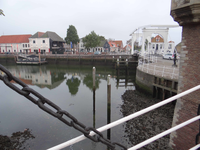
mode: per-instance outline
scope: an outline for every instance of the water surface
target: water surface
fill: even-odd
[[[87,126],[98,128],[107,124],[109,115],[107,112],[107,76],[111,74],[111,100],[110,121],[112,122],[123,117],[122,113],[120,111],[120,107],[122,103],[121,95],[128,89],[134,89],[133,82],[135,76],[131,77],[130,83],[125,84],[133,86],[125,86],[124,82],[129,80],[127,79],[117,80],[116,71],[114,69],[103,67],[96,67],[96,85],[95,98],[93,98],[92,66],[82,67],[84,66],[64,66],[52,65],[36,66],[4,65],[13,75],[19,78],[30,87],[59,106],[62,109],[69,112],[81,122]],[[11,137],[13,133],[20,132],[17,140],[21,139],[20,145],[14,144],[20,149],[28,149],[41,150],[49,148],[81,135],[81,133],[73,128],[66,125],[57,119],[42,110],[30,101],[9,88],[0,80],[0,95],[1,99],[0,104],[0,134]],[[64,149],[85,150],[100,150],[108,148],[100,143],[95,143],[87,139],[83,141],[66,148]],[[118,142],[128,147],[129,140],[124,137],[124,126],[122,124],[111,129],[111,133],[108,137],[113,142]],[[28,130],[29,136],[22,137]],[[107,137],[107,131],[103,132],[104,137]]]

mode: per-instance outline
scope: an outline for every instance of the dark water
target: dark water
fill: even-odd
[[[107,77],[109,73],[111,76],[111,117],[110,121],[112,122],[119,119],[123,116],[119,109],[122,104],[121,95],[128,89],[136,89],[133,85],[134,76],[131,77],[132,80],[126,85],[132,85],[124,87],[124,83],[118,83],[126,80],[118,80],[114,69],[103,67],[96,67],[96,80],[95,103],[95,109],[93,105],[93,95],[92,66],[83,67],[79,66],[53,66],[49,65],[39,66],[34,66],[4,65],[12,74],[19,78],[27,84],[33,89],[41,94],[63,109],[69,112],[81,122],[87,126],[98,128],[107,124],[107,117],[109,116],[107,113]],[[4,136],[5,135],[11,137],[15,140],[15,145],[16,149],[27,149],[40,150],[47,149],[81,135],[80,132],[66,125],[42,110],[30,101],[15,92],[9,88],[0,80],[0,135]],[[100,143],[95,143],[87,139],[64,149],[84,150],[98,150],[107,149],[107,147]],[[112,142],[118,142],[128,147],[129,140],[124,137],[124,128],[122,124],[111,129],[110,138]],[[107,131],[103,132],[104,137],[107,137]],[[18,132],[18,133],[15,137],[11,134]],[[94,115],[94,108],[95,110],[95,118]]]

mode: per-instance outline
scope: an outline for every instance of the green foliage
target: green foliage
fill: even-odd
[[[99,36],[100,40],[101,41],[105,41],[106,40],[104,36]]]
[[[88,74],[88,75],[85,76],[83,82],[83,84],[87,86],[92,92],[93,90],[93,76]],[[95,77],[95,88],[98,89],[99,89],[99,85],[101,82],[99,78],[97,77]]]
[[[102,35],[100,39],[100,37],[101,36],[97,35],[93,30],[89,35],[87,35],[83,38],[83,42],[86,49],[91,48],[98,47],[96,46],[100,45],[100,40],[102,38]]]
[[[72,25],[71,24],[67,30],[67,35],[65,39],[66,43],[69,44],[70,44],[71,41],[73,44],[77,44],[79,41],[79,36],[78,36],[76,28]]]
[[[1,15],[5,16],[2,9],[0,9],[0,15]]]

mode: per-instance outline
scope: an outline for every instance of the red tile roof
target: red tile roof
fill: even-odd
[[[123,46],[123,45],[122,41],[114,41],[119,47]]]
[[[28,35],[6,35],[0,36],[0,43],[29,43],[29,39],[27,39],[33,35],[29,34],[26,34]]]
[[[111,42],[107,42],[109,43],[110,47],[117,47],[117,44],[115,42],[109,41]]]
[[[151,39],[151,42],[162,43],[164,42],[163,38],[161,36],[157,35],[157,36]],[[159,41],[156,40],[157,38],[158,40]]]

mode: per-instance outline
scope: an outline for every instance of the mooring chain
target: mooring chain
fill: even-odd
[[[19,79],[11,74],[5,67],[0,64],[0,69],[3,73],[0,74],[0,80],[1,80],[9,87],[21,95],[22,95],[38,106],[40,108],[46,112],[50,114],[58,119],[67,125],[71,127],[73,127],[84,134],[86,137],[95,142],[100,142],[108,146],[113,150],[118,146],[120,148],[126,150],[128,149],[124,146],[118,143],[113,143],[108,139],[104,138],[102,133],[99,132],[99,131],[92,127],[87,127],[76,119],[76,118],[66,111],[61,109],[61,108],[34,90],[32,89],[27,85]],[[14,83],[11,83],[12,80],[16,82],[18,84],[24,88],[21,89],[13,84]],[[90,133],[92,131],[97,134],[95,136],[91,136]],[[45,106],[45,104],[50,106],[56,110],[54,110],[50,109],[49,107]],[[65,116],[71,119],[71,121],[66,120],[64,117]],[[35,96],[37,98],[34,98],[31,94]]]

